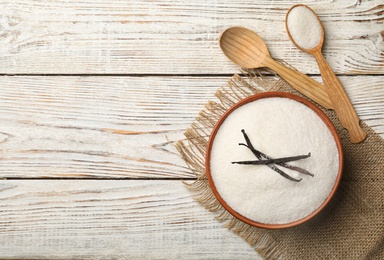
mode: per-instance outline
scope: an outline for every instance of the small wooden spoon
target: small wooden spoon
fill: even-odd
[[[266,44],[258,35],[258,34],[248,29],[241,27],[231,27],[223,32],[219,40],[221,48],[226,56],[236,64],[244,68],[252,68],[267,67],[275,71],[294,88],[317,103],[328,109],[332,109],[333,106],[324,87],[319,83],[305,75],[297,71],[288,68],[272,59],[269,54]]]
[[[366,138],[366,134],[359,124],[359,118],[354,109],[346,93],[338,79],[324,58],[321,51],[324,40],[324,31],[321,22],[315,12],[307,6],[302,4],[298,4],[290,8],[286,16],[286,29],[290,38],[297,48],[305,52],[313,55],[317,61],[322,78],[327,90],[330,99],[342,125],[344,127],[349,131],[351,143],[358,143],[362,141]],[[306,8],[311,11],[313,15],[317,20],[319,24],[313,26],[317,28],[306,28],[307,32],[313,29],[320,29],[321,36],[316,46],[309,49],[304,48],[297,43],[289,30],[289,16],[293,9],[298,7],[303,8]],[[306,27],[310,22],[305,23]],[[298,41],[303,40],[299,38]]]

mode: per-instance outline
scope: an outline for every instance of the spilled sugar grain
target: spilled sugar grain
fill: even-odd
[[[324,123],[312,110],[300,103],[287,98],[265,98],[248,103],[233,111],[225,120],[218,131],[212,146],[210,174],[220,195],[232,209],[251,220],[267,224],[286,224],[304,218],[319,208],[329,195],[336,181],[339,165],[339,159],[337,147],[333,137]],[[231,164],[232,161],[255,160],[254,156],[246,147],[237,145],[244,140],[241,129],[245,129],[254,147],[272,157],[277,158],[311,153],[311,157],[307,159],[288,163],[303,168],[313,173],[314,177],[301,175],[300,173],[283,168],[286,173],[296,178],[303,178],[302,182],[295,182],[288,180],[264,165],[255,166]]]

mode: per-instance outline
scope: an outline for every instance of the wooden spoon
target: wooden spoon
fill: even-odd
[[[358,143],[362,141],[366,138],[366,134],[359,125],[359,118],[354,109],[347,95],[338,79],[324,58],[321,51],[324,40],[324,31],[321,22],[316,14],[312,9],[305,5],[301,4],[291,7],[286,16],[286,29],[290,38],[297,48],[305,52],[313,55],[317,61],[322,78],[327,90],[330,99],[342,125],[344,127],[349,131],[351,143]],[[312,15],[319,24],[311,24],[311,22],[307,20],[304,24],[295,24],[303,27],[303,31],[308,33],[317,30],[321,34],[316,37],[309,37],[305,40],[303,37],[307,35],[301,35],[301,32],[295,33],[296,37],[296,42],[290,31],[289,26],[293,31],[298,29],[289,25],[289,19],[297,19],[298,14],[296,12],[295,16],[291,12],[296,8],[307,8],[311,13],[307,12],[307,15]],[[307,42],[314,39],[318,39],[317,45],[315,40],[313,47],[308,49],[298,44],[307,44]]]
[[[294,88],[317,103],[328,109],[332,109],[333,106],[324,87],[319,83],[305,75],[297,71],[288,68],[272,59],[269,54],[266,44],[258,35],[258,34],[248,29],[241,27],[231,27],[223,32],[219,40],[221,48],[226,56],[236,64],[244,68],[251,68],[268,67],[276,72]]]

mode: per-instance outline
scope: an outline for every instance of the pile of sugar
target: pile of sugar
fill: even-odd
[[[304,6],[297,6],[292,9],[289,13],[287,19],[287,24],[288,30],[295,43],[303,49],[307,49],[307,50],[315,48],[320,42],[322,38],[322,27],[318,20],[316,16],[311,10]]]
[[[289,223],[304,218],[319,208],[329,195],[335,183],[339,166],[339,157],[337,147],[334,139],[326,125],[311,109],[300,103],[287,98],[274,97],[261,99],[248,103],[234,110],[225,120],[219,129],[212,144],[210,167],[211,175],[217,190],[220,195],[232,209],[251,220],[267,224],[280,224]],[[230,164],[234,161],[256,160],[255,156],[246,147],[237,145],[245,142],[241,129],[245,130],[255,148],[273,158],[301,155],[311,153],[310,158],[288,163],[305,169],[313,173],[313,177],[280,167],[283,171],[296,178],[303,178],[301,182],[294,182],[283,177],[265,165],[248,165]]]

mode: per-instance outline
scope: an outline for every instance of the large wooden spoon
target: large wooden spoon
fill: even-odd
[[[259,37],[257,33],[243,27],[231,27],[223,32],[220,38],[220,46],[226,56],[236,64],[244,68],[252,68],[267,67],[273,70],[297,90],[319,104],[328,109],[332,109],[333,106],[324,87],[319,83],[305,75],[297,71],[291,69],[277,62],[270,57],[267,47],[264,41]]]
[[[342,126],[348,130],[350,135],[350,139],[352,143],[358,143],[362,141],[366,138],[366,134],[359,125],[359,118],[354,109],[347,95],[338,79],[324,58],[321,51],[324,40],[324,31],[321,22],[316,14],[312,9],[305,5],[300,4],[292,6],[286,16],[286,28],[289,36],[293,43],[301,50],[314,56],[318,64],[321,75],[334,109],[337,114]]]

